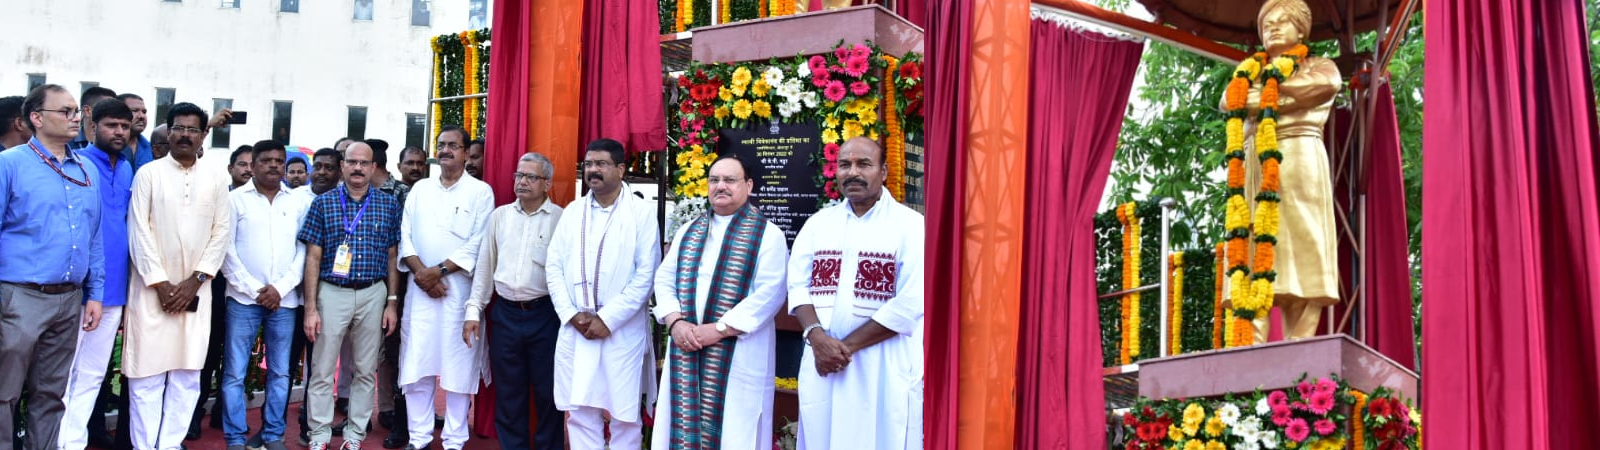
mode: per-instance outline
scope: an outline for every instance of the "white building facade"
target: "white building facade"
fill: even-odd
[[[76,95],[94,85],[143,97],[151,113],[149,129],[153,129],[172,103],[191,102],[212,113],[223,106],[248,113],[248,121],[207,138],[207,156],[229,154],[229,149],[267,139],[310,148],[330,147],[342,136],[388,140],[392,166],[402,146],[422,141],[429,96],[432,59],[430,37],[467,30],[469,22],[486,23],[487,0],[4,0],[0,3],[0,97],[26,94],[29,87],[43,83],[60,84]],[[203,164],[225,167],[227,158],[204,158]]]

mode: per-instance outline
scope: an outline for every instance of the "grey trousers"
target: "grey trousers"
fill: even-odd
[[[334,379],[343,342],[348,341],[352,349],[352,375],[348,422],[344,430],[344,440],[349,441],[363,441],[373,410],[375,377],[383,337],[382,316],[386,305],[387,287],[383,281],[357,291],[323,282],[319,284],[317,307],[321,322],[321,332],[316,338],[312,353],[311,374],[306,395],[307,400],[311,442],[328,443],[331,438],[331,424],[335,416],[334,405],[335,398]]]
[[[32,390],[27,405],[27,434],[25,450],[56,450],[59,429],[65,410],[63,401],[76,347],[81,311],[82,290],[51,295],[0,282],[0,439],[0,450],[12,449],[13,423],[13,408],[19,403],[24,386]]]

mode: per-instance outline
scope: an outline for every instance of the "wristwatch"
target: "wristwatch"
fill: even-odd
[[[728,326],[724,323],[718,321],[715,325],[715,330],[720,334],[725,335],[727,334]]]
[[[442,275],[448,275],[452,270],[442,262],[437,265]]]
[[[809,334],[812,330],[816,329],[823,328],[823,325],[819,323],[806,327],[802,332],[802,336],[804,341],[807,346],[811,345]]]
[[[202,281],[200,282],[205,282],[209,281],[212,277],[210,275],[203,273],[197,273],[196,276],[197,280]]]

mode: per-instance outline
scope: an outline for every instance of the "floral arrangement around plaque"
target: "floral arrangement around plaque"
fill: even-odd
[[[893,121],[907,131],[921,129],[921,56],[914,53],[895,57],[870,44],[846,45],[841,41],[831,53],[757,62],[701,64],[693,62],[676,81],[679,96],[670,113],[674,141],[670,145],[671,189],[680,204],[673,216],[691,217],[704,210],[704,204],[686,201],[706,197],[705,170],[714,159],[719,129],[786,123],[817,122],[820,129],[820,149],[808,157],[816,170],[812,180],[825,194],[818,202],[825,205],[842,197],[832,184],[836,176],[839,146],[847,139],[862,135],[875,140],[888,135],[879,114],[894,115]],[[915,61],[911,70],[888,70],[891,61]],[[886,158],[904,164],[904,142],[887,145],[886,150],[900,149],[899,158]],[[903,166],[899,182],[905,183]],[[884,101],[891,94],[896,101]],[[911,101],[897,100],[910,95]]]
[[[1303,377],[1293,388],[1226,396],[1219,399],[1138,400],[1132,409],[1122,416],[1126,439],[1118,449],[1240,450],[1287,449],[1325,450],[1347,449],[1360,450],[1420,450],[1421,415],[1387,389],[1379,388],[1369,395],[1352,388],[1336,377],[1308,380]]]
[[[712,3],[717,3],[719,13],[717,23],[726,23],[796,14],[798,10],[796,0],[657,0],[660,14],[661,34],[667,34],[688,31],[694,28],[714,24],[710,19],[710,7]]]
[[[433,75],[432,98],[442,98],[486,92],[491,31],[486,28],[436,36],[430,39],[430,45],[433,51]],[[431,130],[438,131],[443,124],[460,124],[469,134],[470,140],[483,137],[486,118],[486,98],[466,100],[456,100],[432,103],[432,117]]]

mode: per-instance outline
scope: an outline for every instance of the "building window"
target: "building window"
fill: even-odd
[[[27,90],[25,91],[30,93],[36,88],[45,84],[46,84],[46,74],[28,74],[27,79]]]
[[[360,21],[371,21],[373,17],[374,0],[354,0],[354,7],[353,20]]]
[[[272,125],[272,139],[284,145],[289,145],[291,134],[292,101],[274,101]]]
[[[365,130],[367,123],[367,107],[359,106],[350,106],[348,109],[348,115],[347,136],[355,140],[365,140]]]
[[[469,0],[469,29],[476,30],[482,29],[488,27],[488,0]]]
[[[412,15],[411,26],[417,26],[426,27],[430,26],[431,17],[430,0],[412,0],[412,6],[411,11]]]
[[[239,0],[221,0],[220,5],[221,8],[239,9]]]
[[[167,115],[174,104],[175,100],[175,88],[157,88],[156,103],[156,109],[155,124],[165,124]]]
[[[280,5],[279,12],[298,13],[298,8],[299,0],[280,0]]]
[[[231,126],[224,126],[213,130],[210,135],[212,139],[211,147],[216,148],[227,148],[231,147]],[[225,109],[232,109],[232,99],[214,98],[213,103],[212,114],[214,115]]]
[[[406,113],[406,132],[405,145],[409,147],[414,147],[427,148],[425,137],[426,117],[424,114]]]

